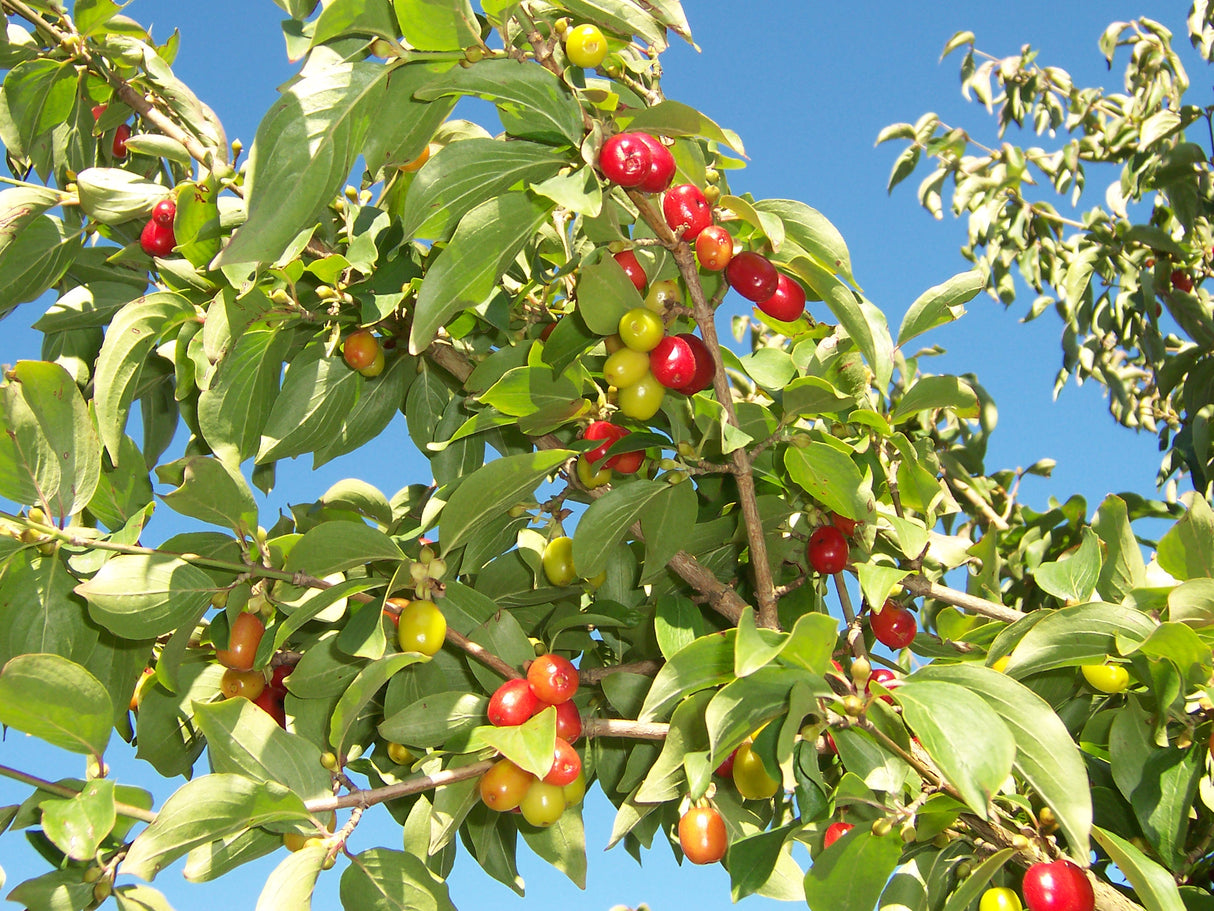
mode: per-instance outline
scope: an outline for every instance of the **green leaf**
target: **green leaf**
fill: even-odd
[[[680,798],[687,791],[686,774],[684,770],[684,759],[687,753],[710,750],[710,743],[705,721],[705,709],[712,697],[713,693],[701,691],[680,702],[673,713],[661,752],[635,794],[633,799],[639,803],[657,804]]]
[[[312,48],[336,38],[353,35],[366,36],[371,35],[388,37],[393,39],[397,38],[397,23],[390,4],[381,0],[339,0],[325,4],[320,15],[315,23],[311,41]]]
[[[849,252],[843,237],[831,222],[817,210],[799,201],[783,199],[768,199],[755,202],[754,207],[757,211],[776,215],[783,223],[786,236],[830,271],[840,275],[844,280],[854,283]]]
[[[901,346],[913,338],[960,318],[965,312],[964,304],[974,298],[985,286],[985,280],[980,271],[972,270],[954,276],[942,284],[930,288],[917,298],[906,313],[899,328],[897,345]]]
[[[797,256],[787,267],[805,281],[816,295],[823,300],[865,358],[874,375],[874,384],[879,388],[885,388],[891,378],[893,362],[893,346],[883,314],[869,302],[856,294],[836,277],[813,260]]]
[[[555,75],[544,68],[504,57],[484,60],[474,66],[449,70],[415,93],[421,100],[432,100],[447,96],[474,95],[496,104],[505,132],[512,136],[555,144],[580,145],[583,135],[581,111],[574,97]]]
[[[161,497],[171,508],[180,514],[211,524],[232,529],[239,534],[250,534],[257,529],[257,505],[243,475],[217,459],[206,456],[187,456],[174,462],[157,467],[156,473],[161,483],[174,483],[178,487]]]
[[[1092,520],[1091,527],[1099,537],[1104,547],[1104,556],[1097,585],[1101,599],[1113,603],[1121,603],[1130,591],[1146,584],[1146,569],[1141,550],[1130,525],[1126,503],[1121,498],[1111,495],[1102,502]]]
[[[319,748],[308,740],[283,730],[266,712],[246,699],[228,699],[218,703],[196,705],[194,718],[208,741],[208,754],[213,772],[240,774],[253,779],[275,781],[290,789],[306,801],[331,796],[331,778],[321,765]]]
[[[13,658],[0,669],[0,723],[43,740],[52,745],[71,752],[101,756],[107,746],[112,728],[113,708],[110,697],[100,681],[79,664],[54,654],[27,654]]]
[[[422,50],[460,50],[480,40],[480,27],[468,0],[394,0],[396,18],[403,36],[410,46]]]
[[[812,416],[837,413],[854,406],[854,398],[845,395],[823,378],[810,376],[795,379],[784,388],[782,401],[785,415],[789,417],[798,416]]]
[[[75,261],[82,248],[82,235],[72,231],[59,219],[50,215],[39,215],[27,224],[7,243],[0,242],[0,316],[5,315],[21,303],[35,300],[59,281]]]
[[[685,483],[671,486],[647,502],[641,509],[640,519],[645,541],[644,570],[642,576],[642,582],[656,578],[666,571],[667,563],[677,552],[686,548],[693,534],[698,508],[697,498],[693,486]]]
[[[786,853],[786,848],[797,826],[789,825],[732,841],[729,846],[728,861],[731,883],[731,897],[734,902],[761,890],[773,875],[782,854]]]
[[[1013,650],[1006,673],[1018,678],[1059,667],[1077,667],[1086,664],[1102,663],[1107,656],[1119,653],[1118,638],[1135,643],[1144,641],[1158,625],[1144,614],[1132,608],[1099,602],[1062,608],[1051,612],[1027,632]]]
[[[553,371],[546,366],[525,366],[510,369],[492,386],[479,396],[480,400],[505,414],[517,417],[528,415],[551,408],[563,409],[581,403],[579,388],[565,376],[553,376]]]
[[[1053,810],[1070,845],[1077,860],[1086,862],[1089,831],[1092,821],[1091,792],[1084,763],[1078,749],[1064,724],[1041,697],[1005,674],[971,663],[949,666],[935,664],[921,669],[914,675],[916,679],[954,683],[981,697],[1000,717],[1013,734],[1016,747],[1015,770]]]
[[[1160,566],[1176,579],[1183,580],[1214,577],[1214,513],[1203,497],[1194,496],[1190,499],[1188,512],[1160,539],[1157,550],[1157,559]]]
[[[660,52],[667,48],[665,30],[658,22],[662,22],[686,29],[686,22],[676,4],[674,10],[668,9],[666,19],[656,19],[655,15],[664,4],[660,2],[642,5],[628,0],[564,0],[562,8],[567,9],[581,20],[602,24],[615,33],[622,35],[637,35]]]
[[[587,864],[584,825],[581,811],[571,808],[563,813],[553,825],[537,829],[530,827],[521,829],[524,839],[535,854],[555,868],[564,873],[580,889],[586,889]]]
[[[524,188],[555,174],[564,163],[549,146],[523,141],[505,141],[474,138],[449,144],[434,156],[416,175],[406,198],[402,219],[405,236],[436,240],[448,240],[463,216],[479,205],[514,188]]]
[[[856,568],[862,595],[870,605],[882,605],[898,586],[899,582],[908,575],[909,571],[885,564],[867,562],[858,564]]]
[[[81,872],[78,868],[50,872],[18,884],[6,897],[8,901],[20,903],[33,911],[82,911],[94,903],[93,884],[83,882]]]
[[[705,717],[713,752],[712,765],[719,764],[737,746],[763,723],[786,712],[790,693],[794,685],[805,682],[805,674],[801,670],[770,666],[761,669],[747,677],[735,680],[725,686],[714,695],[705,713]],[[830,695],[823,682],[821,695]]]
[[[444,507],[440,519],[440,538],[445,554],[463,542],[488,520],[496,517],[532,494],[539,483],[576,453],[568,450],[547,450],[508,456],[492,461],[463,479]]]
[[[793,481],[827,508],[843,516],[863,522],[871,522],[875,503],[871,488],[871,480],[862,476],[857,464],[845,453],[826,443],[810,441],[805,447],[786,447],[784,455],[784,465]]]
[[[668,490],[668,485],[662,482],[642,480],[614,487],[591,504],[579,521],[573,537],[573,558],[578,576],[590,579],[606,567],[609,553],[623,540],[632,524],[638,519],[649,504]]]
[[[449,244],[438,256],[428,270],[416,303],[409,347],[410,353],[418,354],[427,348],[445,323],[464,309],[478,307],[489,298],[497,283],[520,251],[551,212],[551,204],[526,192],[508,192],[490,199],[468,212],[460,221]],[[536,71],[547,72],[538,67],[528,68]]]
[[[1048,593],[1065,602],[1087,602],[1094,593],[1102,565],[1100,546],[1096,533],[1091,528],[1083,528],[1081,545],[1077,548],[1067,553],[1059,560],[1040,564],[1034,574],[1037,584]]]
[[[387,87],[397,69],[375,62],[338,63],[311,71],[287,87],[262,119],[249,154],[245,191],[249,217],[217,259],[215,265],[274,262],[301,230],[311,227],[348,178],[373,123],[386,112]]]
[[[681,102],[666,100],[654,105],[616,113],[621,128],[675,137],[680,136],[697,136],[725,144],[741,155],[745,153],[740,137],[731,130],[725,130],[701,112]]]
[[[98,632],[87,620],[83,604],[73,594],[75,580],[58,557],[41,555],[36,548],[25,548],[7,557],[0,568],[0,665],[17,655],[31,653],[55,653],[79,662],[86,662],[97,653]]]
[[[115,889],[113,895],[118,907],[118,911],[174,911],[166,899],[158,890],[140,884],[119,886]]]
[[[482,695],[464,692],[450,691],[429,695],[386,717],[378,728],[380,734],[388,741],[424,748],[437,747],[483,723],[489,700]]]
[[[56,846],[71,858],[78,861],[92,861],[101,843],[111,833],[116,821],[114,786],[112,780],[90,780],[75,798],[46,800],[41,803],[43,831]]]
[[[810,911],[872,911],[901,858],[902,845],[899,839],[890,835],[879,837],[867,832],[853,830],[817,857],[805,878],[805,897]]]
[[[635,287],[612,257],[604,257],[598,261],[585,265],[579,271],[577,294],[578,313],[591,332],[600,336],[608,336],[618,332],[620,320],[630,309],[641,306],[643,302]]]
[[[506,758],[540,778],[546,776],[551,769],[554,757],[556,730],[556,710],[550,706],[545,708],[521,725],[501,727],[481,727],[477,733],[478,739],[497,750]]]
[[[1093,826],[1092,836],[1130,883],[1137,900],[1141,902],[1147,911],[1185,911],[1185,904],[1181,898],[1176,881],[1170,872],[1148,857],[1132,844],[1110,831]]]
[[[147,217],[156,203],[165,198],[168,192],[165,186],[142,178],[126,170],[117,168],[88,168],[78,173],[77,180],[81,210],[91,219],[102,224],[119,224],[136,218]]]
[[[402,654],[390,655],[366,665],[343,693],[333,709],[330,727],[329,742],[339,754],[344,755],[348,737],[358,718],[360,711],[379,691],[395,673],[408,666],[429,659],[419,653],[407,652]]]
[[[58,364],[35,361],[20,361],[6,372],[6,381],[0,387],[0,494],[16,503],[43,506],[52,520],[61,520],[79,513],[89,502],[98,486],[100,474],[100,444],[88,408],[76,384],[66,370]]]
[[[366,390],[368,380],[346,366],[342,358],[327,355],[323,344],[312,344],[291,359],[281,390],[274,402],[264,427],[256,457],[257,463],[264,463],[321,449],[332,442]]]
[[[943,682],[916,680],[912,677],[893,693],[908,723],[936,764],[974,812],[986,820],[990,800],[1012,771],[1016,748],[1012,733],[996,712],[980,697],[957,685]]]
[[[162,869],[194,848],[252,827],[282,822],[303,822],[311,818],[300,797],[275,782],[260,782],[238,774],[217,773],[196,778],[188,782],[171,795],[158,812],[155,820],[135,839],[119,869],[120,873],[133,875],[149,881]]]
[[[325,522],[308,531],[295,544],[288,555],[284,568],[286,572],[305,572],[313,576],[322,577],[363,565],[371,561],[401,562],[405,559],[404,554],[393,540],[382,532],[361,522],[336,520]]]
[[[274,328],[252,326],[244,331],[217,364],[208,386],[199,396],[198,419],[202,435],[218,457],[233,467],[256,454],[260,438],[279,390],[279,379],[284,361],[290,348],[291,334]]]
[[[107,332],[98,358],[94,380],[97,421],[102,441],[113,462],[117,464],[131,402],[135,397],[144,364],[161,340],[161,335],[171,323],[195,316],[193,308],[185,298],[170,292],[158,292],[136,299],[122,308],[114,318]]]
[[[682,649],[707,632],[707,627],[700,609],[685,596],[676,593],[658,598],[655,609],[654,624],[658,645],[663,657],[669,659]]]
[[[94,620],[120,637],[133,638],[152,638],[173,631],[185,621],[196,616],[217,590],[215,582],[202,570],[171,554],[157,552],[149,555],[119,555],[111,558],[93,578],[77,586],[75,592],[89,601],[89,612]]]
[[[277,865],[267,878],[257,901],[255,911],[281,911],[286,908],[295,911],[310,911],[315,884],[326,861],[328,847],[324,845],[311,845],[290,854]]]
[[[450,899],[446,883],[433,876],[421,859],[410,854],[379,848],[358,853],[342,874],[340,886],[340,899],[344,908],[365,911],[402,911],[407,908],[416,911],[457,911]]]
[[[961,418],[973,418],[978,416],[978,399],[972,388],[963,380],[954,376],[922,376],[906,390],[890,416],[890,423],[896,425],[925,410],[948,409]]]
[[[983,894],[991,880],[1006,864],[1009,859],[1016,853],[1011,847],[997,851],[972,870],[970,874],[949,897],[943,911],[966,911]]]
[[[728,630],[721,634],[709,634],[698,639],[683,648],[664,664],[654,679],[638,717],[642,721],[653,721],[663,719],[682,698],[703,689],[727,682],[734,678],[734,631]]]
[[[816,674],[823,674],[830,665],[831,655],[837,632],[837,622],[827,614],[808,613],[799,617],[790,633],[777,633],[756,628],[753,608],[747,607],[743,611],[738,623],[734,671],[737,677],[744,677],[769,664],[782,655],[786,662],[800,666]]]
[[[1126,709],[1116,714],[1109,732],[1110,771],[1119,791],[1130,804],[1147,838],[1171,870],[1182,864],[1190,813],[1205,766],[1206,744],[1198,743],[1185,750],[1170,746],[1161,748],[1153,741],[1151,720],[1136,698]]]

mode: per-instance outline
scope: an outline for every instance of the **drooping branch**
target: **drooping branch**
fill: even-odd
[[[75,788],[48,781],[10,767],[0,765],[0,775],[35,787],[46,792],[70,799],[77,797],[82,792]],[[156,813],[119,801],[114,801],[114,811],[122,816],[149,823],[155,819]]]

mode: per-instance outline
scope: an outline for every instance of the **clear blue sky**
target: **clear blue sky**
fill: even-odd
[[[973,29],[980,48],[1003,57],[1027,42],[1042,50],[1041,61],[1068,68],[1078,83],[1119,88],[1120,73],[1106,71],[1095,42],[1108,22],[1146,14],[1183,35],[1185,3],[1033,0],[943,0],[927,5],[879,0],[858,4],[801,0],[684,0],[701,55],[678,43],[664,58],[666,95],[694,106],[741,134],[751,159],[747,169],[730,175],[734,191],[802,200],[819,209],[841,230],[849,245],[856,277],[894,327],[920,292],[967,267],[957,251],[965,236],[962,222],[935,223],[915,202],[915,177],[887,196],[885,186],[896,148],[872,146],[881,127],[934,109],[945,120],[991,137],[989,118],[960,99],[956,57],[938,63],[940,48],[957,29]],[[925,339],[950,350],[928,370],[977,374],[1000,407],[1000,425],[992,440],[988,468],[1026,466],[1047,455],[1059,460],[1053,481],[1029,481],[1024,497],[1040,508],[1049,496],[1085,495],[1092,509],[1106,493],[1129,489],[1150,494],[1158,456],[1154,438],[1120,429],[1107,415],[1098,386],[1068,387],[1055,404],[1050,391],[1060,362],[1058,321],[1050,314],[1021,326],[1021,304],[1008,313],[983,296],[960,323]],[[268,0],[135,1],[125,11],[163,38],[179,27],[183,42],[175,70],[220,114],[230,136],[251,144],[259,119],[293,71],[285,59],[280,31],[281,10]],[[620,847],[604,855],[613,810],[596,790],[586,809],[590,885],[584,894],[519,846],[520,869],[529,887],[525,901],[483,875],[463,854],[450,881],[454,901],[464,911],[600,908],[647,901],[655,911],[724,909],[729,906],[728,877],[721,868],[676,867],[670,850],[659,843],[639,868]],[[406,483],[430,479],[398,419],[375,456],[346,456],[313,473],[305,460],[279,465],[278,488],[264,506],[263,526],[287,503],[312,500],[339,478],[359,475],[390,494]],[[249,907],[281,853],[215,885],[190,886],[173,867],[155,882],[178,910]],[[83,761],[50,754],[12,731],[0,746],[0,761],[52,778],[83,773]],[[39,341],[27,328],[37,315],[32,305],[10,316],[0,337],[0,362],[38,356]],[[31,872],[46,870],[17,834],[0,837],[0,864],[8,875],[7,890]],[[399,831],[383,812],[368,812],[351,845],[355,851],[378,844],[399,848]],[[115,739],[111,759],[117,779],[137,782],[143,771]],[[315,908],[337,908],[336,871],[322,876]],[[18,802],[28,791],[0,779],[0,805]],[[754,897],[744,904],[754,911],[777,907]]]

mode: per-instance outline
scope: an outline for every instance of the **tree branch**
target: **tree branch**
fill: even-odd
[[[1024,617],[1025,613],[996,602],[974,596],[935,583],[921,575],[912,575],[901,580],[900,585],[907,591],[914,595],[928,597],[986,617],[1011,623]]]
[[[35,787],[46,792],[70,799],[77,797],[82,791],[71,787],[48,781],[6,766],[0,765],[0,775]],[[115,812],[122,816],[150,823],[157,817],[154,812],[119,801],[114,801]]]
[[[588,738],[603,737],[615,737],[648,740],[665,740],[670,726],[666,723],[650,723],[624,719],[589,718],[584,721],[583,732]]]

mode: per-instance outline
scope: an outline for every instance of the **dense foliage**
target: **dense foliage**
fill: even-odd
[[[513,887],[518,841],[580,883],[587,868],[580,799],[593,786],[618,808],[612,839],[636,854],[665,838],[693,863],[724,863],[736,898],[757,893],[833,910],[1015,908],[1023,894],[1031,911],[1211,908],[1214,514],[1200,493],[1171,504],[1131,495],[1030,510],[1015,497],[1021,475],[984,466],[993,403],[976,382],[930,372],[923,343],[987,285],[1010,299],[1013,262],[1034,286],[1064,287],[1069,369],[1116,386],[1119,417],[1161,409],[1181,467],[1206,491],[1209,321],[1208,157],[1182,131],[1211,113],[1181,106],[1182,78],[1163,29],[1145,19],[1109,29],[1108,53],[1127,43],[1129,95],[1102,99],[1030,59],[966,65],[966,85],[1013,120],[1084,133],[1055,157],[1006,145],[981,162],[961,155],[969,140],[930,118],[886,132],[912,141],[893,176],[905,177],[925,151],[941,164],[921,194],[931,208],[951,175],[957,211],[971,211],[978,266],[923,291],[895,331],[859,289],[844,240],[821,213],[792,199],[755,199],[730,184],[745,151],[740,136],[661,93],[659,58],[670,36],[691,40],[678,0],[331,0],[278,0],[299,73],[264,117],[247,155],[172,68],[178,38],[160,45],[108,0],[4,0],[0,132],[15,179],[0,195],[0,312],[49,294],[42,357],[13,364],[0,385],[0,529],[0,723],[91,759],[89,780],[43,781],[30,770],[0,769],[35,789],[0,822],[27,835],[51,867],[14,884],[7,897],[29,909],[169,908],[151,882],[169,863],[204,881],[275,850],[283,854],[256,907],[307,908],[318,876],[336,875],[347,909],[447,908],[458,844],[491,875]],[[252,488],[271,489],[278,460],[376,451],[398,411],[434,475],[390,493],[350,478],[262,528]],[[1063,189],[1080,186],[1084,161],[1125,163],[1123,201],[1160,192],[1149,226],[1118,210],[1075,224],[1017,194],[1030,162]],[[110,779],[103,758],[116,733],[178,790],[154,812],[148,791]],[[405,849],[345,850],[365,811],[392,814]],[[731,287],[757,307],[734,325],[743,356],[719,343],[713,317]],[[152,518],[154,476],[164,504],[195,529],[164,539]],[[1207,58],[1214,34],[1201,1],[1189,19]],[[1168,520],[1147,560],[1134,522]],[[491,124],[453,116],[464,98],[487,101]]]

